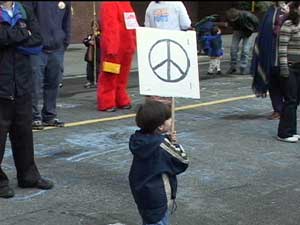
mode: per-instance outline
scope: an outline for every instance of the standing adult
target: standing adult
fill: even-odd
[[[258,35],[256,38],[253,54],[251,72],[253,75],[253,79],[252,88],[257,97],[266,97],[269,90],[269,93],[273,109],[272,113],[269,117],[269,119],[279,119],[282,110],[283,104],[283,96],[280,89],[279,74],[279,60],[278,55],[279,35],[280,27],[287,17],[289,10],[288,4],[282,1],[277,1],[272,5],[271,5],[265,14],[260,24],[258,31]]]
[[[34,85],[32,94],[33,98],[32,111],[33,109],[32,124],[33,129],[42,129],[46,126],[55,126],[60,127],[64,126],[64,122],[60,121],[57,117],[56,105],[58,94],[60,80],[62,76],[63,67],[62,64],[64,53],[70,43],[71,27],[71,3],[62,1],[49,1],[45,2],[39,1],[34,1],[30,2],[23,2],[33,10],[39,22],[41,29],[41,33],[43,40],[43,49],[40,54],[32,56],[31,60],[33,71],[33,79]],[[41,110],[39,108],[39,101],[42,96],[43,102],[43,106]]]
[[[290,6],[290,11],[287,19],[283,24],[280,31],[279,40],[279,51],[280,73],[280,85],[284,98],[284,102],[279,124],[278,129],[278,140],[288,142],[297,142],[300,137],[297,133],[297,106],[299,105],[300,97],[300,27],[300,1],[294,1]]]
[[[101,72],[98,81],[97,89],[98,110],[102,111],[111,112],[115,111],[116,108],[123,109],[127,109],[131,108],[131,99],[127,92],[128,83],[133,56],[136,50],[136,37],[135,30],[138,26],[135,14],[130,2],[129,1],[111,2],[107,1],[101,3],[99,8],[101,37]],[[119,73],[113,73],[105,69],[103,62],[113,63],[109,65],[120,64],[120,69]]]
[[[249,66],[249,56],[251,45],[251,37],[252,33],[256,31],[259,23],[258,18],[253,14],[247,11],[235,9],[236,8],[232,8],[226,11],[226,19],[228,23],[233,29],[231,48],[231,53],[230,51],[231,57],[230,67],[226,74],[232,74],[237,72],[238,59],[239,45],[242,40],[242,49],[240,59],[240,74],[244,75],[250,73],[248,72]]]
[[[145,27],[149,27],[161,29],[172,30],[185,31],[191,29],[191,21],[186,9],[182,1],[151,1],[148,6],[146,10],[145,17],[145,21],[144,23]],[[154,100],[163,102],[167,104],[171,104],[171,98],[167,97],[151,96],[146,96],[146,100]]]
[[[20,3],[11,1],[0,1],[0,50],[0,111],[0,197],[7,198],[14,196],[14,191],[9,185],[9,180],[1,167],[4,155],[7,136],[9,134],[17,175],[18,184],[20,188],[33,187],[43,189],[51,189],[53,186],[53,182],[43,179],[40,175],[35,163],[34,158],[33,136],[31,126],[32,107],[31,100],[32,75],[30,61],[28,55],[37,53],[42,42],[38,24],[36,19],[31,11]]]
[[[150,2],[146,10],[145,19],[145,25],[146,27],[150,27],[162,29],[175,30],[187,30],[191,28],[191,21],[184,5],[181,1],[154,1]]]

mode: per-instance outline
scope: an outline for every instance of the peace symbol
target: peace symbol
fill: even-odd
[[[172,83],[177,82],[182,80],[186,77],[190,67],[190,60],[186,51],[179,43],[173,40],[169,39],[161,39],[154,44],[150,49],[148,56],[149,63],[152,70],[157,77],[161,80]],[[158,56],[156,54],[162,54],[165,59],[163,59],[158,62],[153,59]],[[182,57],[176,59],[175,55]],[[162,51],[165,50],[166,52]]]

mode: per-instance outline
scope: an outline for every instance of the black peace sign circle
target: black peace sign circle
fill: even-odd
[[[148,60],[151,68],[155,75],[161,80],[168,82],[174,83],[182,80],[186,77],[188,72],[190,68],[190,60],[186,51],[179,43],[173,40],[169,39],[161,39],[156,42],[150,49],[148,56]],[[186,64],[185,68],[183,68],[175,62],[172,60],[171,51],[171,45],[177,46],[184,54],[186,60]],[[155,65],[152,64],[154,64],[152,61],[151,56],[156,53],[154,53],[154,49],[159,48],[160,48],[159,44],[164,44],[165,42],[167,50],[167,55],[166,59],[163,60]],[[172,77],[171,70],[171,65],[172,65],[176,68],[180,75],[178,78],[176,78]],[[167,74],[162,74],[156,70],[160,68],[165,65],[166,63],[167,69]]]

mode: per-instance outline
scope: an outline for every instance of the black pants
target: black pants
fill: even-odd
[[[284,102],[282,112],[280,119],[278,130],[278,136],[282,138],[285,138],[290,137],[297,133],[297,106],[299,105],[300,95],[300,69],[298,68],[296,69],[290,68],[290,73],[288,78],[280,78],[280,86],[283,94],[284,100]]]
[[[86,71],[87,75],[87,79],[90,83],[94,83],[95,82],[94,71],[94,63],[90,62],[87,62]],[[99,62],[97,62],[96,71],[96,83],[98,80],[99,68],[98,64],[99,66]]]
[[[0,98],[0,187],[8,185],[8,179],[6,175],[3,171],[1,167],[2,162],[5,150],[5,146],[8,133],[9,134],[15,166],[17,171],[17,176],[18,182],[35,182],[40,176],[34,160],[33,134],[32,133],[32,106],[31,95],[25,95],[27,96],[17,97],[14,101]]]

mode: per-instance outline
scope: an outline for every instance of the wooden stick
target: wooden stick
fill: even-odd
[[[97,61],[96,57],[97,45],[96,41],[98,40],[96,39],[97,33],[97,27],[96,20],[97,22],[96,17],[96,4],[94,0],[93,2],[93,24],[94,40],[94,52],[93,56],[94,60],[93,59],[94,63],[94,66],[93,64],[94,70],[93,69],[94,82],[98,81],[97,80]]]
[[[171,130],[172,134],[175,130],[175,97],[172,97],[171,110],[171,115],[172,121]]]

